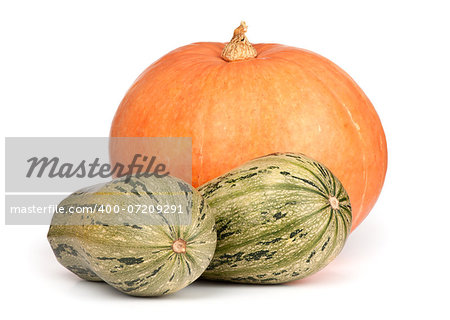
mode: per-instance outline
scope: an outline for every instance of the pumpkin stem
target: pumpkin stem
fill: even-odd
[[[226,61],[230,62],[250,59],[257,57],[257,52],[255,48],[251,44],[247,38],[245,34],[247,30],[247,25],[243,20],[238,28],[234,29],[234,33],[230,42],[226,44],[222,52],[221,57]]]
[[[182,239],[176,239],[172,244],[172,250],[176,253],[185,253],[186,251],[186,241]]]

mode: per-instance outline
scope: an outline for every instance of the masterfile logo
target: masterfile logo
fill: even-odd
[[[133,179],[143,177],[150,177],[163,178],[169,176],[177,177],[191,185],[192,142],[191,138],[173,138],[169,137],[147,138],[130,137],[118,138],[96,137],[91,138],[63,137],[26,138],[9,137],[5,139],[5,224],[49,224],[53,213],[59,209],[58,203],[72,193],[78,190],[91,186],[105,184],[115,178],[122,177],[124,183],[133,183]],[[158,212],[158,208],[151,207],[148,211]],[[112,144],[114,148],[114,156],[110,155]],[[109,207],[105,206],[98,209],[108,211]]]

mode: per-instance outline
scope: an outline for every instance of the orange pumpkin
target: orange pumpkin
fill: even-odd
[[[387,153],[385,137],[379,118],[370,101],[352,78],[332,62],[321,56],[309,51],[277,44],[250,44],[245,35],[246,27],[244,23],[235,30],[233,38],[228,44],[207,42],[191,44],[177,49],[162,57],[143,72],[129,90],[120,105],[113,121],[111,131],[111,137],[192,137],[192,183],[196,187],[254,158],[276,152],[288,152],[303,153],[325,164],[340,179],[350,196],[353,210],[353,220],[352,231],[365,218],[377,200],[384,181],[387,165]],[[111,148],[112,161],[122,152],[118,148]]]

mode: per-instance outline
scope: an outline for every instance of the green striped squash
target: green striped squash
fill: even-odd
[[[316,272],[325,266],[339,254],[350,231],[352,219],[349,197],[341,184],[331,172],[318,162],[300,154],[274,154],[255,159],[201,186],[199,191],[213,210],[216,217],[217,245],[213,260],[202,276],[207,279],[245,283],[268,284],[281,283],[303,278]]]
[[[216,234],[214,218],[204,200],[193,187],[178,179],[167,176],[162,178],[150,177],[132,177],[128,182],[124,177],[105,184],[83,189],[74,193],[60,203],[57,209],[65,211],[55,213],[48,234],[48,239],[58,261],[65,267],[83,279],[94,281],[104,281],[122,292],[137,296],[158,296],[178,291],[197,279],[206,268],[212,259],[216,243]]]

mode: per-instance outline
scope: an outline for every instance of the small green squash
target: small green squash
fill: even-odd
[[[343,247],[351,228],[352,222],[351,208],[348,195],[339,181],[330,171],[318,162],[303,155],[286,153],[270,155],[253,160],[201,186],[199,191],[213,210],[216,217],[217,235],[217,246],[213,260],[202,276],[207,279],[245,283],[268,284],[281,283],[303,278],[320,270],[336,257]]]
[[[83,279],[94,281],[104,281],[122,292],[137,296],[159,296],[177,291],[188,285],[200,276],[212,259],[216,243],[216,234],[214,218],[204,200],[195,189],[183,181],[169,176],[163,177],[133,177],[128,181],[124,178],[117,179],[108,183],[86,188],[74,193],[60,203],[57,209],[65,211],[55,213],[48,234],[48,239],[58,261],[65,267]]]

